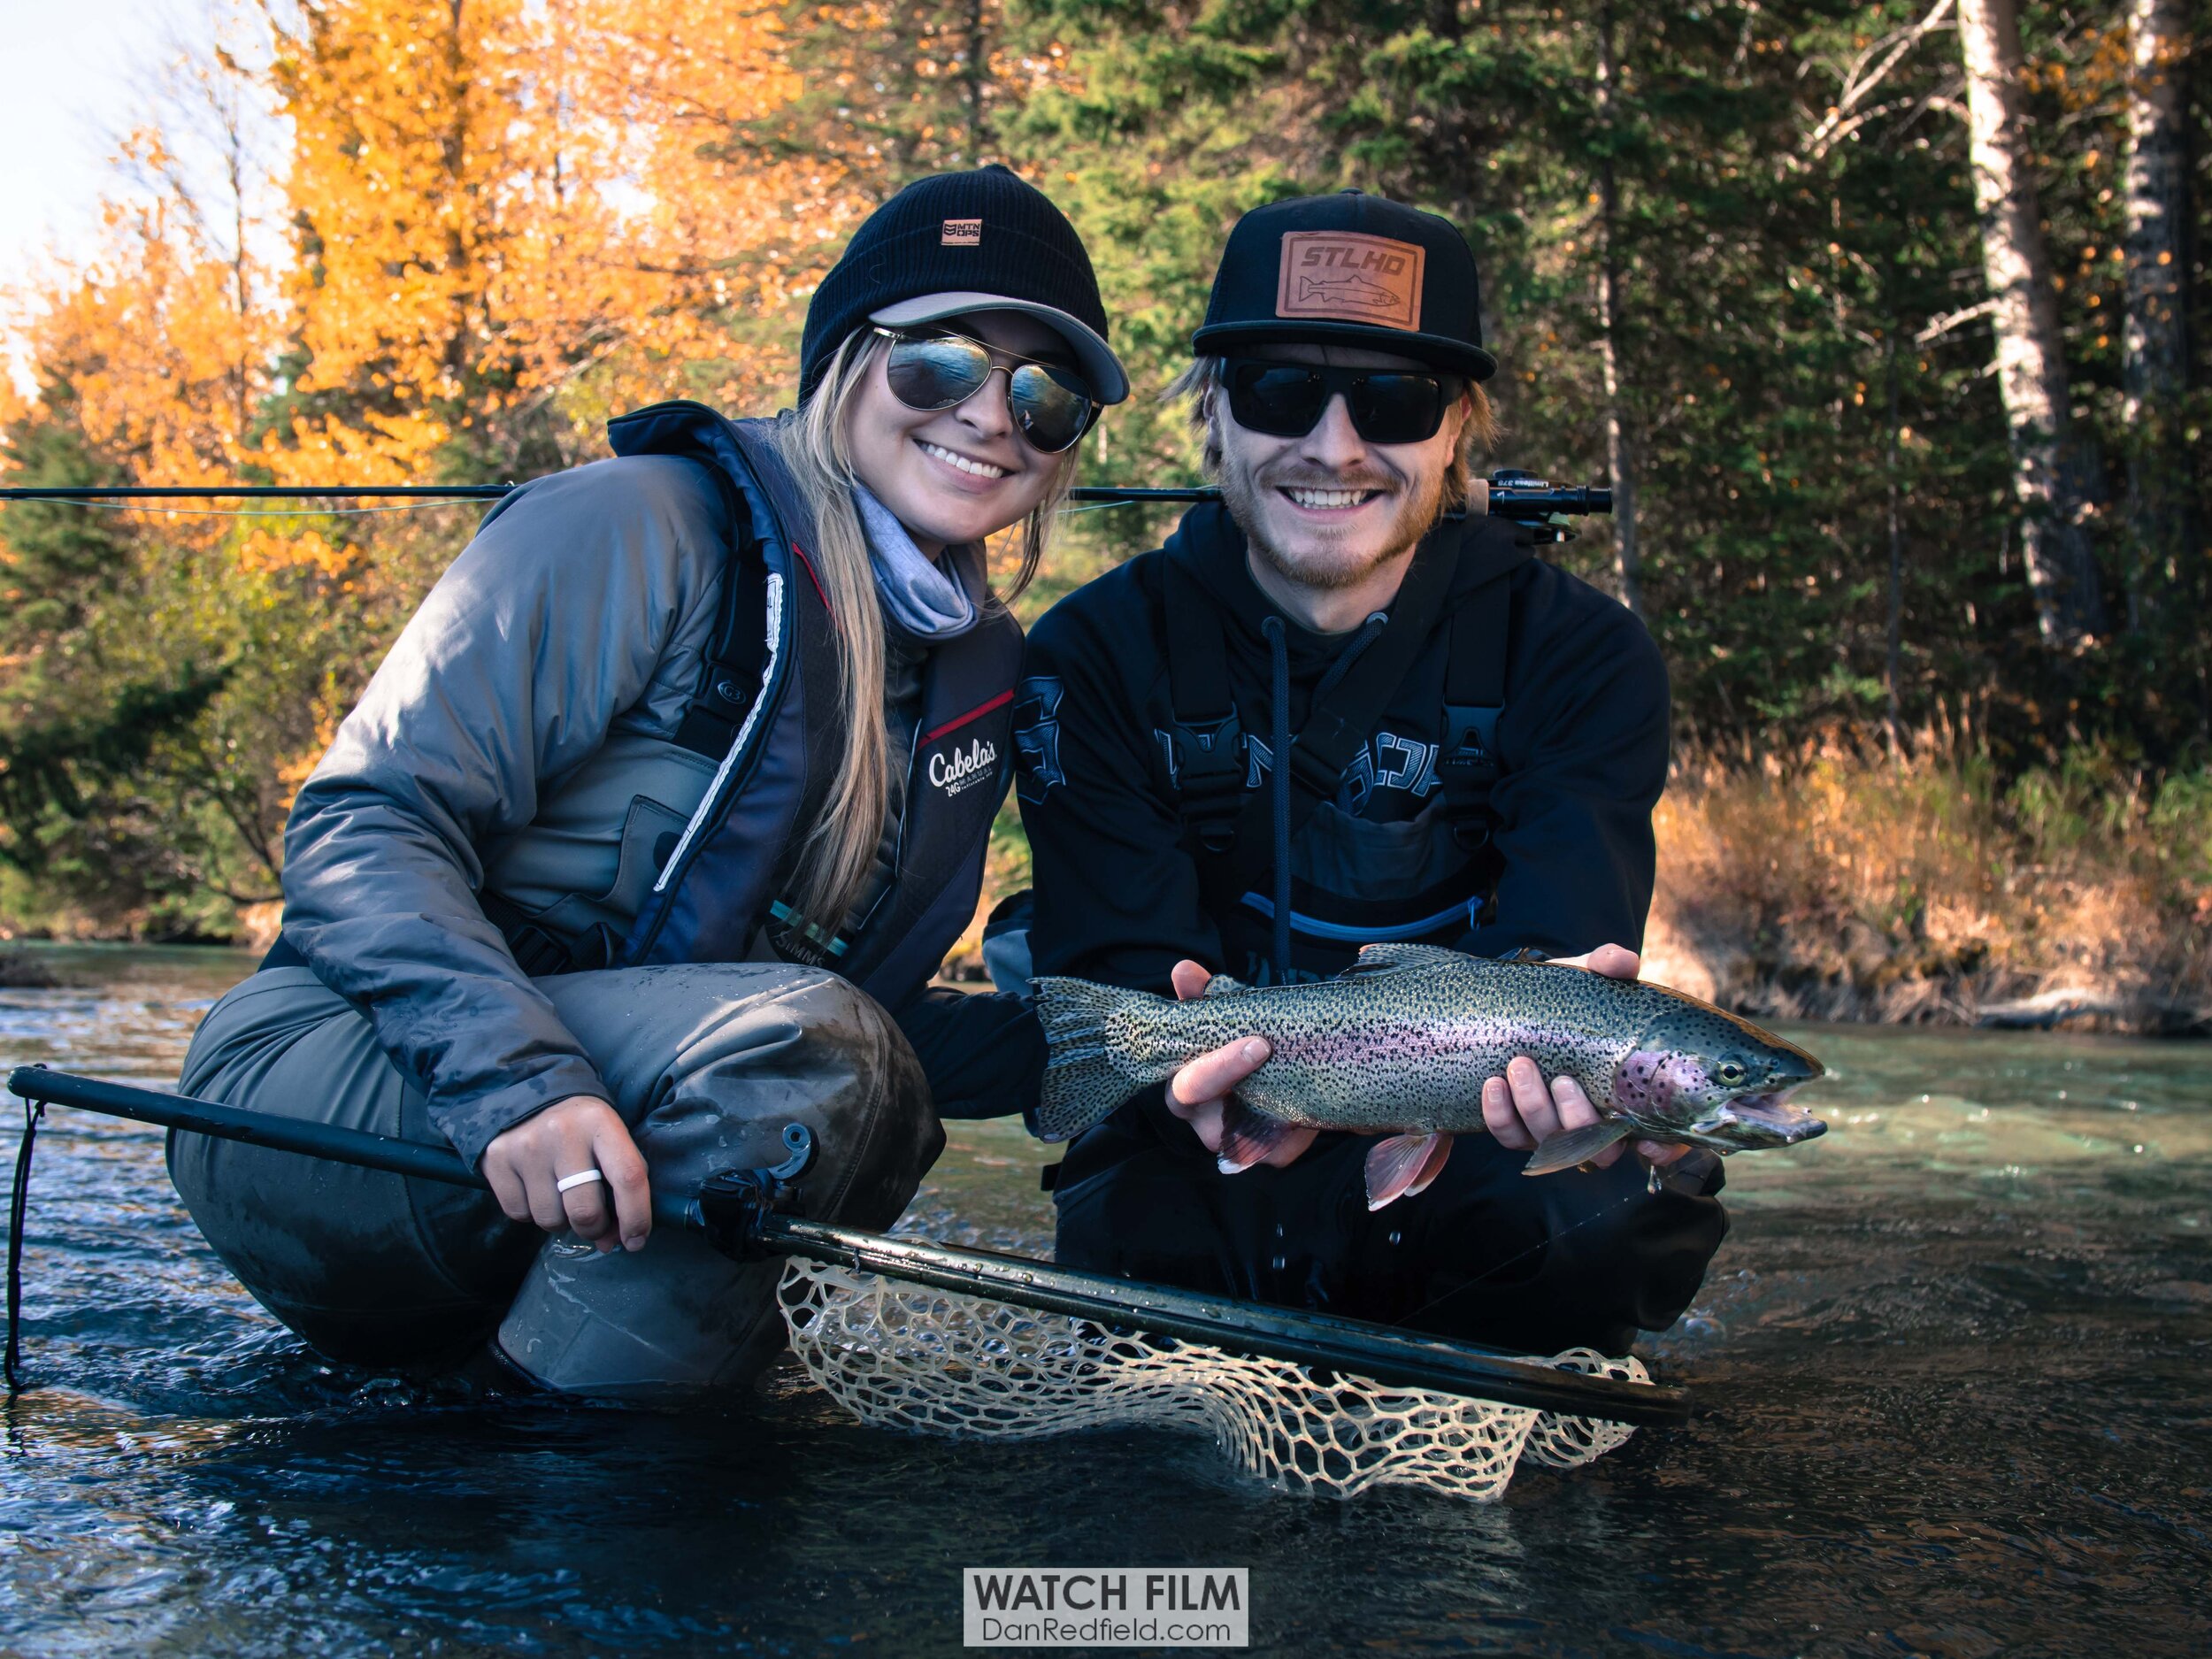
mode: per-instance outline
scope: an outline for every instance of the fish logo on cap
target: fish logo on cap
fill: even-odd
[[[1426,250],[1413,243],[1354,232],[1287,232],[1282,238],[1275,315],[1282,319],[1340,320],[1418,333]]]

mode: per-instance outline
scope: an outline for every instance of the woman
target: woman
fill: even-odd
[[[804,1124],[817,1149],[803,1187],[807,1214],[876,1227],[895,1219],[943,1143],[935,1110],[1033,1073],[1035,1035],[1010,1001],[929,993],[926,983],[974,910],[988,829],[1006,780],[1020,630],[984,583],[982,539],[1019,522],[1027,581],[1098,408],[1126,396],[1088,259],[1066,219],[1012,173],[995,167],[918,181],[867,220],[809,305],[796,413],[735,424],[695,403],[661,404],[611,424],[617,458],[539,481],[505,499],[423,603],[297,799],[288,830],[284,934],[262,971],[218,1003],[195,1037],[182,1080],[188,1094],[456,1147],[489,1178],[495,1197],[192,1136],[172,1141],[172,1177],[209,1241],[262,1303],[325,1353],[369,1364],[425,1364],[465,1356],[496,1329],[493,1352],[534,1381],[562,1391],[658,1399],[741,1383],[780,1347],[772,1263],[733,1263],[687,1231],[651,1231],[650,1189],[687,1194],[715,1171],[780,1163],[787,1125]]]

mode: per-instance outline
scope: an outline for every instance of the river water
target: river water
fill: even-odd
[[[482,1399],[326,1366],[259,1310],[205,1249],[165,1183],[157,1131],[58,1108],[40,1140],[25,1262],[27,1391],[8,1405],[0,1467],[0,1650],[12,1655],[956,1653],[963,1565],[1248,1566],[1256,1651],[1705,1655],[2202,1654],[2212,1633],[2212,1048],[2055,1035],[1816,1027],[1793,1030],[1837,1074],[1818,1094],[1833,1131],[1810,1147],[1731,1163],[1732,1233],[1691,1316],[1647,1347],[1656,1372],[1695,1390],[1696,1418],[1570,1473],[1525,1468],[1495,1507],[1386,1489],[1342,1504],[1282,1497],[1233,1476],[1205,1441],[1149,1429],[1014,1445],[928,1441],[857,1426],[788,1369],[725,1414],[679,1417]],[[0,1067],[33,1062],[169,1087],[196,1020],[250,960],[200,949],[41,949],[78,988],[0,991]],[[934,1235],[1042,1253],[1050,1237],[1035,1142],[998,1124],[960,1125],[911,1218]]]

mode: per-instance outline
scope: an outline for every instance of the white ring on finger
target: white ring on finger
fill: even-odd
[[[603,1172],[595,1167],[561,1178],[556,1183],[556,1192],[564,1194],[575,1187],[595,1182],[603,1182],[606,1179]]]

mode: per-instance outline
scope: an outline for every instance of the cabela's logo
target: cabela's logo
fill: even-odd
[[[954,796],[972,785],[995,775],[999,755],[995,744],[979,738],[964,749],[933,754],[928,760],[927,772],[929,782]]]

